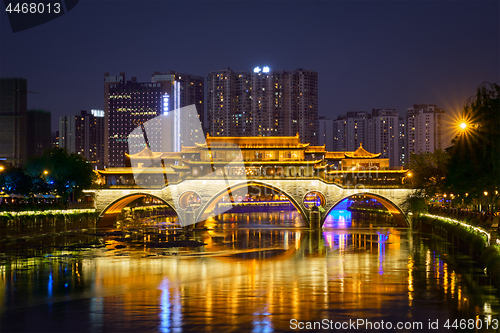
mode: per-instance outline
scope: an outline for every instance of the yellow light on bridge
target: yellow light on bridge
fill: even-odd
[[[43,173],[45,174],[43,175],[47,175],[50,173],[46,170],[45,169]]]
[[[408,172],[407,176],[410,177],[412,177],[412,173],[410,172]]]
[[[464,130],[467,128],[467,123],[463,122],[460,123],[460,127],[463,131]]]
[[[488,196],[488,192],[486,190],[484,193],[485,196]]]

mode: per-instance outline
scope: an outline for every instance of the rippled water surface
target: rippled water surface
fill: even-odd
[[[149,227],[130,226],[121,233],[79,232],[0,245],[0,315],[0,332],[57,332],[253,332],[295,331],[293,323],[328,320],[339,322],[362,319],[374,322],[421,322],[424,328],[404,331],[428,331],[429,320],[440,324],[439,332],[446,331],[443,326],[447,319],[477,319],[492,326],[499,318],[499,299],[484,272],[469,259],[441,240],[400,228],[385,227],[372,221],[352,221],[348,213],[331,217],[327,228],[320,231],[300,229],[301,219],[292,213],[258,214],[229,214],[211,222],[215,229],[184,234],[159,220],[142,221]],[[198,247],[168,247],[164,245],[188,240],[206,244]],[[485,329],[483,324],[482,332],[499,330]],[[278,228],[280,220],[286,228]]]

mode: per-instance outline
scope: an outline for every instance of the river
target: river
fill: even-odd
[[[56,236],[31,239],[0,245],[0,332],[283,332],[309,328],[314,332],[326,327],[331,331],[363,331],[370,327],[379,331],[413,332],[421,331],[452,332],[462,324],[466,331],[499,332],[500,306],[498,293],[480,267],[439,238],[402,228],[388,227],[375,221],[352,220],[350,212],[343,211],[331,215],[322,231],[304,230],[302,220],[296,212],[228,214],[208,222],[215,229],[198,231],[185,235],[163,218],[144,220],[142,226],[129,226],[118,232],[95,230],[63,233]],[[205,243],[198,247],[164,248],[163,243],[187,240]],[[468,329],[481,325],[482,329]]]

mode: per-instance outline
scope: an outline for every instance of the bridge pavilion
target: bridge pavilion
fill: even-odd
[[[146,185],[150,187],[162,187],[169,183],[179,183],[186,179],[220,177],[261,179],[312,178],[321,179],[328,183],[335,183],[341,186],[358,184],[377,185],[402,185],[407,170],[390,170],[389,159],[381,158],[380,153],[375,154],[367,151],[361,146],[355,151],[343,152],[330,152],[325,150],[325,146],[312,146],[308,143],[301,143],[299,135],[295,136],[283,137],[212,137],[207,134],[206,143],[182,148],[180,152],[155,152],[146,147],[137,154],[126,155],[130,167],[98,170],[102,184],[108,187],[139,187]],[[135,180],[133,167],[137,173]],[[138,179],[137,170],[141,171]],[[235,160],[240,163],[229,163]]]

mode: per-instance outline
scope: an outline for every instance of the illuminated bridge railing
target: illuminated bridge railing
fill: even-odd
[[[194,180],[215,180],[226,179],[246,181],[253,180],[259,181],[274,180],[287,180],[291,181],[300,180],[319,180],[325,183],[339,186],[343,188],[363,187],[378,188],[412,188],[405,180],[404,174],[400,172],[396,172],[392,175],[389,171],[381,174],[362,172],[354,176],[352,172],[345,172],[339,171],[332,175],[303,175],[295,176],[273,175],[254,176],[250,175],[244,176],[231,175],[227,176],[222,175],[218,176],[194,176],[188,175],[175,181],[164,181],[149,182],[145,179],[139,183],[135,182],[133,175],[128,174],[121,177],[116,181],[107,182],[99,187],[103,189],[122,189],[158,188],[162,188],[171,184],[178,184],[185,181]]]

